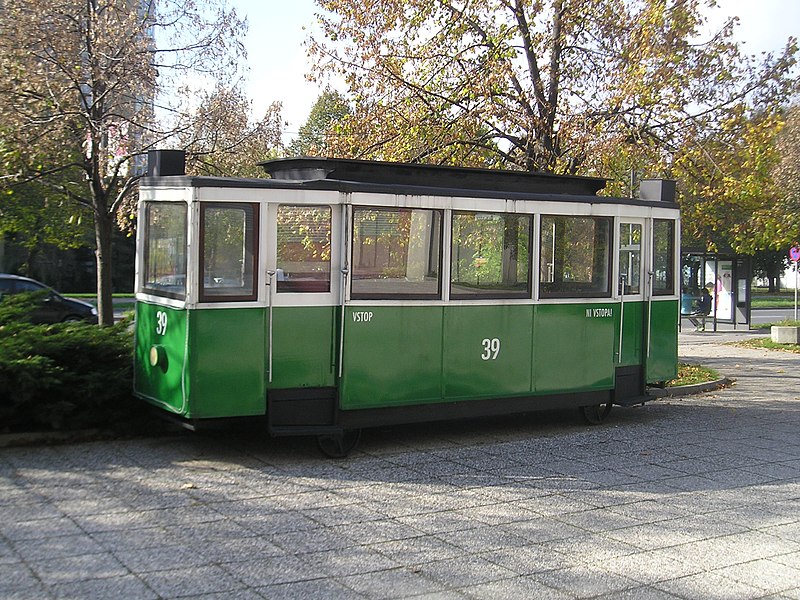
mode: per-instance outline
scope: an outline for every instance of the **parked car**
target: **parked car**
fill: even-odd
[[[28,292],[46,292],[40,304],[34,312],[33,321],[39,323],[53,323],[69,321],[85,321],[93,323],[98,323],[97,310],[92,304],[78,300],[64,297],[44,284],[35,280],[15,275],[0,273],[0,301],[4,295]]]

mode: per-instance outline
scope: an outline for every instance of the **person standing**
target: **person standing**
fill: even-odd
[[[707,284],[707,286],[703,287],[701,291],[701,295],[698,301],[698,311],[700,319],[700,325],[696,329],[696,331],[705,331],[705,324],[707,316],[712,312],[713,300],[709,288],[713,287],[713,284]]]

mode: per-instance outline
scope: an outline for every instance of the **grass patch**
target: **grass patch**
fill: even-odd
[[[800,326],[800,320],[788,319],[786,319],[781,321],[774,323],[774,325],[779,326],[790,326],[795,327]]]
[[[751,297],[751,308],[792,308],[794,305],[794,291],[775,292],[771,293],[757,289],[753,289]]]
[[[685,363],[679,363],[678,368],[678,377],[666,383],[666,387],[676,387],[704,383],[721,379],[720,374],[713,369],[699,365],[692,365]]]
[[[776,350],[800,354],[800,345],[790,344],[779,344],[772,341],[770,337],[760,337],[736,342],[731,342],[732,345],[748,348]]]
[[[769,330],[773,326],[800,326],[800,320],[787,319],[782,321],[776,322],[765,323],[757,324],[751,324],[749,329],[762,330]]]
[[[751,300],[751,308],[794,308],[794,301],[793,297],[781,297],[773,296],[763,297],[753,296]]]

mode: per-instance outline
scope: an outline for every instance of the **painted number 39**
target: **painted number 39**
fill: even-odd
[[[496,360],[499,354],[501,345],[499,338],[487,339],[482,340],[483,353],[481,355],[481,359],[485,361],[492,360]]]
[[[156,311],[156,335],[165,335],[167,328],[167,313],[163,311]]]

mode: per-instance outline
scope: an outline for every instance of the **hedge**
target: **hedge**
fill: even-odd
[[[123,429],[141,421],[144,406],[132,397],[132,335],[130,322],[125,320],[107,328],[85,323],[75,322],[46,325],[31,323],[31,311],[37,300],[34,294],[20,294],[6,297],[0,303],[0,431],[10,432],[83,429],[88,428]]]

